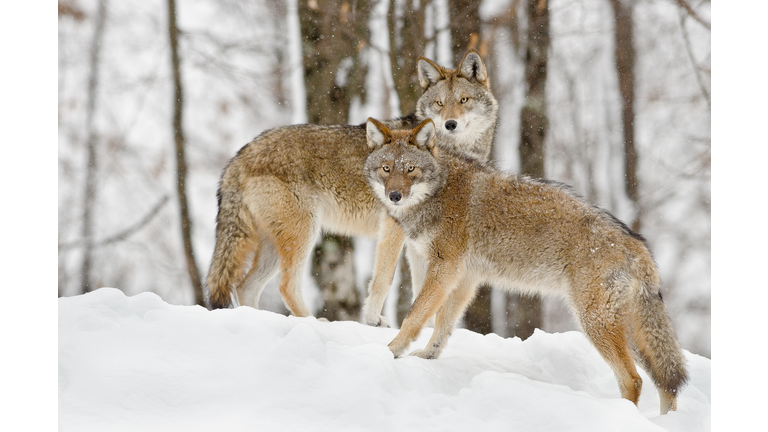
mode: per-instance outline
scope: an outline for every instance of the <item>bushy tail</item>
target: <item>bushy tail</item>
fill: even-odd
[[[661,413],[676,409],[676,398],[689,379],[686,362],[658,287],[645,285],[641,288],[634,311],[632,323],[635,359],[652,378],[659,392],[661,399]]]
[[[207,279],[207,284],[210,296],[210,309],[225,308],[233,306],[237,298],[235,288],[245,275],[246,257],[253,247],[247,223],[242,219],[241,215],[244,210],[241,193],[236,191],[227,191],[220,187],[218,194],[219,207],[217,216],[216,243]]]

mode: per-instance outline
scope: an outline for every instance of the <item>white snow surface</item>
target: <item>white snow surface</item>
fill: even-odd
[[[386,346],[397,333],[396,329],[373,328],[356,322],[324,322],[311,318],[290,317],[246,307],[209,311],[202,307],[169,305],[153,292],[129,296],[114,288],[102,288],[89,294],[58,299],[59,431],[167,431],[171,430],[284,431],[695,431],[711,430],[710,359],[686,352],[692,380],[679,396],[678,411],[659,416],[659,397],[650,379],[640,370],[644,385],[638,407],[621,398],[612,370],[580,332],[550,334],[538,331],[526,341],[456,329],[439,360],[425,360],[414,357],[395,359]],[[432,331],[426,328],[410,350],[424,347]]]

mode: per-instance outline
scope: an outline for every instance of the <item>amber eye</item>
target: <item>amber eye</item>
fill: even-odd
[[[439,100],[435,102],[438,105],[436,106],[442,107],[443,105],[442,101],[439,101]]]
[[[412,172],[416,169],[415,168],[414,166],[408,166],[407,170],[409,174],[410,173]]]
[[[463,97],[462,99],[461,97],[460,103],[463,104],[467,102],[468,102],[469,98],[467,97]]]
[[[391,172],[390,171],[390,167],[386,165],[384,165],[383,167],[382,165],[382,170],[387,173]]]

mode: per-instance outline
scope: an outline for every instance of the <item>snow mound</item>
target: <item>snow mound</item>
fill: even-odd
[[[439,360],[428,360],[412,357],[394,359],[387,346],[398,330],[369,327],[355,322],[322,322],[312,318],[295,318],[249,308],[209,311],[199,306],[171,306],[151,292],[127,297],[117,289],[103,288],[85,295],[59,299],[59,431],[166,431],[170,430],[285,431],[473,431],[705,431],[710,429],[710,360],[687,352],[692,381],[679,397],[678,411],[659,417],[659,397],[650,379],[640,370],[645,383],[638,407],[621,398],[612,371],[580,332],[549,334],[537,331],[528,341],[456,330]],[[432,330],[426,328],[411,350],[424,347]]]

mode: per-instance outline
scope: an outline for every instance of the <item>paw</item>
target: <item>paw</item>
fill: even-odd
[[[329,320],[327,318],[321,317],[316,319],[319,321],[322,322],[329,322]]]
[[[394,341],[390,343],[388,347],[393,354],[395,358],[397,358],[401,357],[405,350],[406,346],[402,346]]]
[[[437,358],[437,354],[435,350],[425,349],[419,349],[421,350],[416,350],[410,353],[409,356],[413,356],[418,357],[425,359],[433,359]]]
[[[371,326],[378,327],[391,328],[390,324],[387,318],[382,315],[375,315],[372,317],[368,317],[365,319],[366,323]]]

